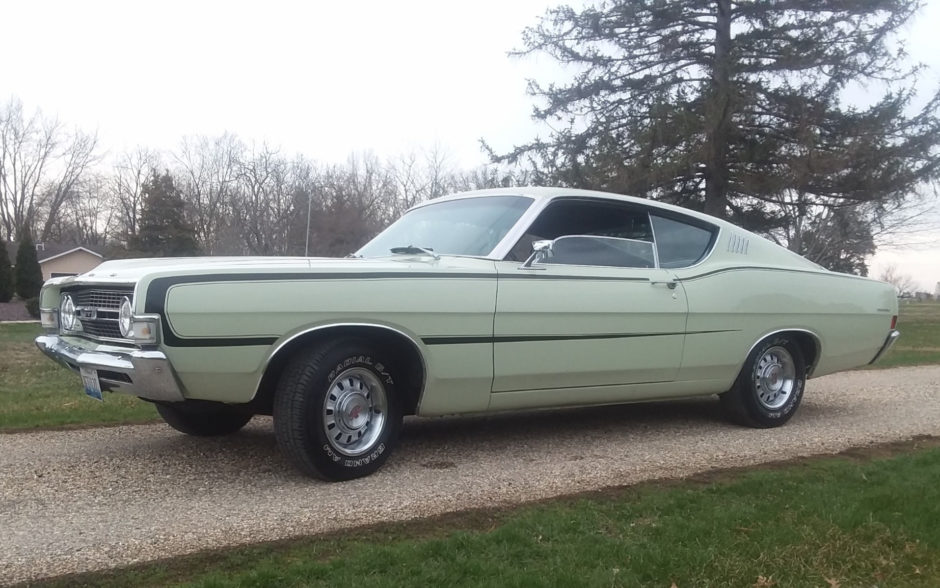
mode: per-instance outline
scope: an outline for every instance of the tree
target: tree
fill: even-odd
[[[40,237],[44,242],[56,222],[60,210],[69,199],[76,197],[76,187],[89,166],[96,161],[97,137],[77,130],[69,132],[58,120],[44,117],[40,111],[28,116],[24,112],[22,102],[12,98],[8,104],[0,106],[0,229],[10,241],[22,238],[20,233],[37,226],[43,227]]]
[[[131,241],[131,248],[146,254],[157,256],[182,256],[195,255],[198,251],[192,227],[184,216],[184,201],[168,170],[159,176],[154,170],[149,180],[142,187],[142,205],[137,234]]]
[[[524,49],[516,54],[544,53],[578,72],[570,82],[544,85],[530,81],[530,93],[543,102],[534,115],[559,127],[545,140],[538,139],[499,156],[490,150],[493,161],[528,162],[537,170],[534,180],[636,194],[688,206],[767,234],[774,231],[794,252],[810,253],[798,237],[802,231],[793,225],[838,217],[827,212],[847,208],[861,222],[871,223],[883,217],[881,209],[908,198],[920,184],[940,178],[940,92],[933,95],[921,109],[911,114],[918,68],[903,66],[903,44],[895,35],[920,7],[920,0],[612,0],[578,10],[565,6],[555,9],[524,34]],[[865,87],[867,105],[850,105],[847,97]]]
[[[9,302],[13,296],[14,290],[13,275],[8,252],[5,241],[0,240],[0,303]]]
[[[899,296],[904,295],[913,295],[918,287],[916,283],[910,276],[900,273],[895,265],[887,265],[879,275],[878,279],[894,286],[896,291]]]
[[[296,214],[293,184],[293,172],[297,169],[275,149],[264,143],[259,149],[254,147],[238,163],[237,176],[238,186],[232,198],[233,224],[238,228],[248,252],[254,255],[283,255],[287,253],[288,239],[292,220]]]
[[[226,220],[231,218],[230,205],[236,189],[239,162],[243,157],[245,146],[235,135],[226,133],[216,138],[200,137],[187,137],[182,141],[179,152],[175,158],[180,167],[182,195],[192,210],[196,240],[208,255],[214,252],[219,235],[224,229]]]
[[[22,299],[27,300],[38,296],[43,283],[43,278],[36,251],[35,245],[29,231],[23,231],[22,238],[19,243],[16,257],[15,272],[15,289],[18,296]]]
[[[143,205],[143,188],[159,165],[160,158],[157,153],[142,147],[139,147],[133,151],[123,153],[114,166],[111,178],[111,191],[116,204],[118,217],[117,222],[119,227],[116,239],[128,247],[137,234],[138,223]]]

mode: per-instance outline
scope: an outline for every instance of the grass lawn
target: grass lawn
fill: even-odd
[[[891,351],[872,368],[932,364],[940,363],[940,302],[901,302],[899,310],[899,324],[898,328],[901,332],[901,336]]]
[[[775,586],[940,586],[940,441],[926,440],[910,453],[871,461],[840,457],[677,482],[659,482],[507,510],[470,513],[271,545],[255,546],[181,558],[122,570],[62,578],[51,584],[72,586],[183,585],[210,587],[237,586],[644,586]]]
[[[71,425],[93,425],[149,421],[159,419],[152,404],[121,394],[106,394],[103,403],[84,396],[79,377],[48,359],[38,351],[32,341],[42,331],[37,324],[0,324],[0,431]],[[901,306],[899,324],[902,336],[892,350],[872,368],[879,368],[940,363],[940,302],[926,303],[906,303]]]
[[[78,375],[50,360],[37,349],[32,340],[42,331],[37,324],[0,324],[0,431],[58,426],[121,423],[149,421],[158,418],[155,410],[151,404],[126,395],[105,393],[104,402],[100,402],[85,395]]]

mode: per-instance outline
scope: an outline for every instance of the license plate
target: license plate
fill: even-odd
[[[80,368],[80,373],[84,386],[84,390],[87,395],[98,400],[102,400],[102,393],[97,371],[90,368]]]

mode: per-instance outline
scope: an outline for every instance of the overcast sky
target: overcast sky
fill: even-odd
[[[28,112],[37,108],[88,131],[97,130],[103,148],[113,153],[138,146],[172,150],[185,135],[217,135],[228,131],[248,140],[264,141],[322,162],[342,162],[354,151],[372,151],[383,158],[440,145],[455,167],[470,168],[486,162],[477,142],[482,137],[502,151],[545,131],[529,119],[533,102],[525,93],[526,78],[558,76],[553,64],[545,58],[510,59],[505,52],[521,45],[521,31],[555,2],[544,0],[405,1],[311,2],[272,0],[253,2],[189,0],[184,2],[0,0],[3,30],[0,40],[0,103],[19,96]],[[932,0],[906,35],[911,58],[930,66],[922,85],[940,84],[940,1]],[[930,291],[940,279],[940,238],[931,247],[899,252],[884,251],[873,261],[873,275],[890,262]]]

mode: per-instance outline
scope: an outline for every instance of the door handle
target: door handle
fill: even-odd
[[[659,285],[665,285],[668,289],[673,290],[677,287],[678,281],[677,279],[671,279],[669,280],[650,280],[650,284],[654,286]]]

